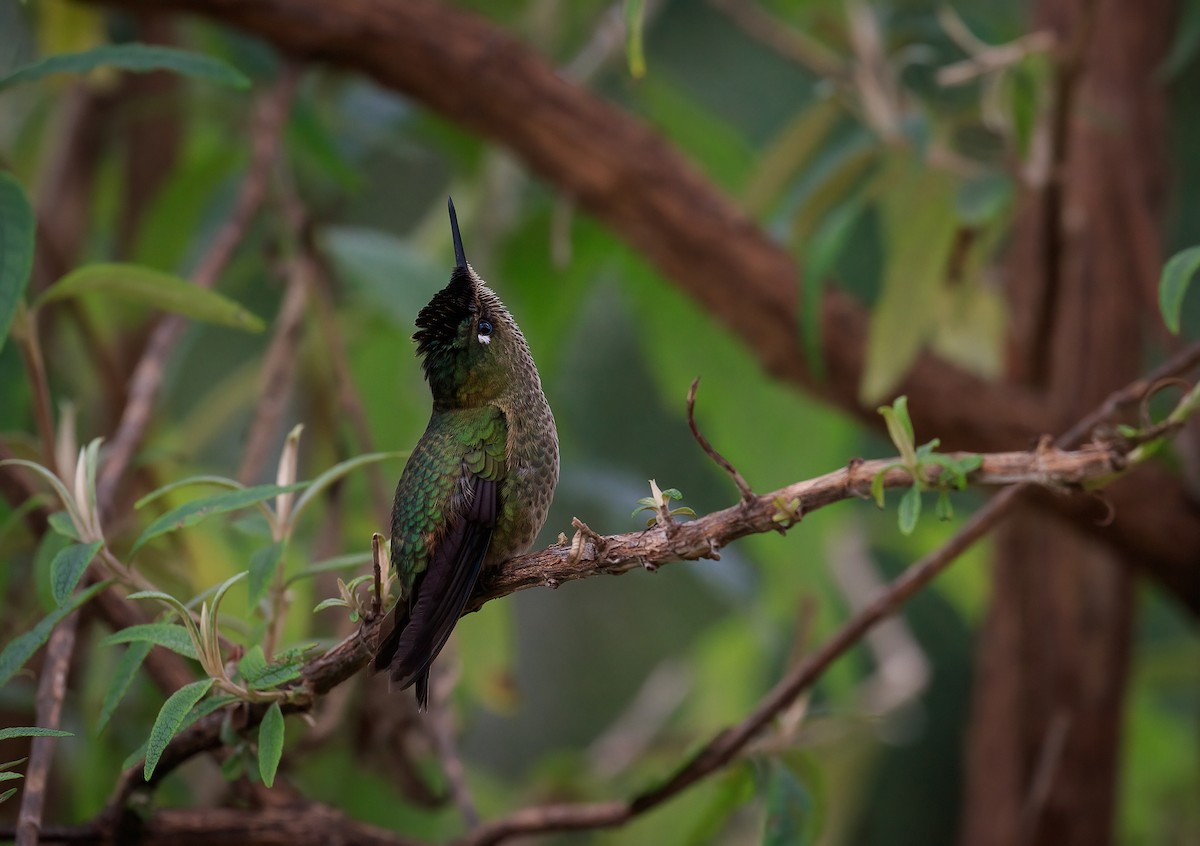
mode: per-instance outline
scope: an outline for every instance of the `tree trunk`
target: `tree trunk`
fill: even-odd
[[[1063,52],[1052,169],[1047,187],[1024,196],[1010,262],[1013,323],[1008,361],[1011,379],[1042,390],[1061,429],[1137,375],[1142,363],[1143,327],[1153,324],[1155,287],[1160,264],[1159,211],[1162,204],[1165,97],[1152,76],[1165,55],[1174,11],[1168,0],[1131,4],[1115,1],[1044,0],[1039,11],[1043,25],[1055,31]],[[993,597],[981,644],[968,749],[963,844],[1039,844],[1100,846],[1112,842],[1123,695],[1128,674],[1133,582],[1128,567],[1113,550],[1047,516],[1044,503],[1031,502],[998,533]]]

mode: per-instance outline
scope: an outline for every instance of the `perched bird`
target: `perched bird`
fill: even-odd
[[[373,662],[376,671],[388,669],[393,685],[403,689],[415,684],[417,703],[423,711],[427,705],[430,669],[466,605],[482,569],[495,566],[529,549],[544,522],[559,477],[558,434],[529,346],[511,314],[466,261],[452,199],[447,201],[457,264],[447,285],[418,313],[414,338],[434,402],[428,426],[410,455],[397,486],[392,513],[391,556],[402,590],[392,616],[392,627],[381,640]]]

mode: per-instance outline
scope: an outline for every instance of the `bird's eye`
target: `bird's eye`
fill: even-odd
[[[492,324],[488,320],[484,319],[479,321],[478,330],[479,335],[484,336],[490,336],[493,330]]]

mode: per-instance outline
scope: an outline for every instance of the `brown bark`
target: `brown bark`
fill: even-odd
[[[1130,6],[1114,0],[1090,4],[1069,0],[1046,0],[1041,13],[1063,44],[1082,46],[1077,57],[1065,56],[1067,76],[1059,89],[1065,136],[1057,141],[1058,162],[1049,187],[1026,198],[1014,242],[1010,279],[1015,313],[1009,372],[1026,383],[1045,382],[1056,420],[1067,420],[1137,372],[1142,356],[1142,327],[1159,268],[1158,211],[1161,201],[1164,98],[1151,76],[1166,51],[1173,5],[1164,0]],[[1133,585],[1130,568],[1119,553],[1049,517],[1044,508],[1028,508],[1001,528],[996,550],[995,587],[982,640],[969,742],[964,845],[1040,844],[1101,846],[1112,841],[1123,695],[1128,674]]]
[[[875,426],[881,425],[874,409],[861,406],[857,398],[867,334],[867,313],[847,296],[831,292],[823,303],[826,381],[815,380],[802,356],[794,320],[797,271],[794,260],[700,176],[672,147],[636,119],[567,81],[523,45],[484,20],[431,0],[348,0],[334,5],[316,0],[154,0],[153,8],[197,12],[252,31],[287,51],[365,73],[512,150],[532,168],[616,232],[742,339],[769,372],[824,398]],[[1028,447],[1038,435],[1056,431],[1055,419],[1026,387],[989,384],[932,355],[923,354],[897,392],[908,394],[918,433],[938,436],[947,447],[988,451]],[[1105,535],[1140,553],[1135,560],[1195,614],[1200,613],[1200,575],[1193,563],[1200,554],[1200,522],[1177,480],[1154,487],[1134,480],[1111,493],[1118,517]],[[1168,533],[1147,533],[1121,514],[1149,499],[1157,502]],[[151,0],[111,0],[134,9],[149,7]],[[1090,530],[1095,522],[1089,514],[1081,524]]]

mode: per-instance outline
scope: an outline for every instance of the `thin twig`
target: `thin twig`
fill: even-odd
[[[295,67],[289,66],[273,89],[262,97],[257,107],[253,130],[253,158],[230,216],[192,275],[193,283],[202,288],[213,287],[247,233],[264,200],[271,166],[275,158],[300,74]],[[115,509],[117,488],[144,437],[161,385],[167,361],[186,324],[181,316],[167,316],[158,322],[130,379],[127,401],[116,430],[108,444],[108,454],[98,481],[98,503],[107,518]]]
[[[458,809],[469,831],[480,824],[480,816],[466,780],[466,770],[458,753],[450,695],[457,680],[457,670],[443,668],[440,672],[435,672],[434,687],[434,703],[425,722],[442,767],[448,787],[448,792]]]
[[[51,634],[45,653],[37,694],[36,714],[38,727],[54,729],[59,728],[71,657],[75,642],[80,612],[76,610],[60,623]],[[24,784],[16,832],[16,846],[37,846],[38,842],[49,774],[58,738],[47,736],[33,738]]]
[[[730,476],[739,490],[743,503],[754,499],[755,495],[753,491],[737,469],[715,449],[699,429],[694,417],[696,395],[700,379],[696,378],[692,383],[689,389],[686,403],[688,424],[693,436],[708,456]]]
[[[302,256],[290,262],[286,292],[275,325],[275,331],[265,357],[261,375],[259,400],[251,423],[237,477],[243,484],[250,484],[258,478],[273,447],[295,381],[298,362],[297,353],[303,333],[303,322],[308,302],[311,270],[310,263]]]

